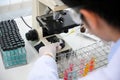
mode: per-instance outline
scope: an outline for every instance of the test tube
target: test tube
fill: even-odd
[[[89,64],[88,62],[85,66],[83,76],[86,76],[88,74],[89,70]]]
[[[80,77],[84,72],[83,68],[84,70],[85,60],[83,59],[80,60],[80,66],[79,64],[80,68],[80,72],[79,70]]]
[[[96,58],[92,57],[89,63],[90,64],[89,69],[90,72],[93,71],[93,70],[95,66],[95,59]]]
[[[72,78],[73,76],[71,71],[69,71],[68,74],[68,80],[72,80]]]
[[[77,71],[73,71],[72,74],[72,80],[77,80]]]
[[[67,68],[64,72],[64,80],[68,80],[68,70]]]

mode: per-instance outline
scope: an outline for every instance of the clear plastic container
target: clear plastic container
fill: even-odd
[[[2,51],[2,57],[4,65],[6,69],[11,68],[18,66],[24,65],[27,64],[26,51],[24,47],[21,47],[16,49],[5,51],[2,50],[1,53]]]

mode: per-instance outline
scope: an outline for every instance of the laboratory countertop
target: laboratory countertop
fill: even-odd
[[[39,56],[37,52],[26,39],[25,37],[25,33],[26,33],[31,29],[27,27],[24,23],[21,18],[17,18],[17,19],[14,20],[16,21],[20,31],[20,33],[25,42],[25,46],[27,53],[27,62],[29,62],[25,65],[23,65],[21,66],[8,69],[5,69],[3,64],[1,54],[0,55],[0,80],[27,80],[28,74],[30,71],[34,63]],[[78,49],[87,45],[90,44],[94,43],[95,41],[91,39],[86,39],[82,37],[81,36],[80,34],[76,33],[67,34],[61,33],[63,34],[60,34],[64,39],[73,49],[74,50]],[[28,16],[24,18],[27,23],[31,26],[32,26],[32,16]],[[76,30],[79,28],[74,29]]]

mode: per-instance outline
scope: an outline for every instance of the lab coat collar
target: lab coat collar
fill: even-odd
[[[117,50],[120,46],[120,39],[115,43],[114,44],[111,49],[110,54],[108,56],[108,61],[110,61],[116,52]]]

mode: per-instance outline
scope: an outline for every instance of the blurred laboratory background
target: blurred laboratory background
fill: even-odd
[[[21,16],[28,16],[32,14],[32,0],[0,0],[0,21],[3,20],[1,21],[6,20],[17,18]]]

